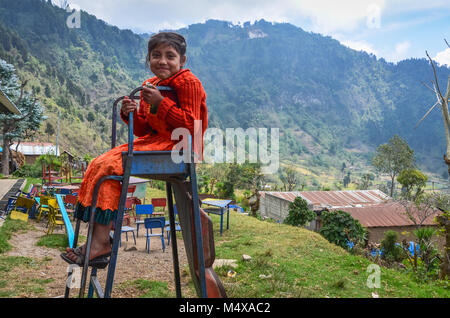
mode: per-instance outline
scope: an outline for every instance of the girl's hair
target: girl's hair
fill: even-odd
[[[182,35],[172,32],[161,32],[151,36],[148,43],[148,51],[146,61],[147,67],[150,62],[150,55],[152,50],[160,44],[164,43],[169,45],[173,47],[178,53],[181,57],[185,55],[187,46],[186,41]]]

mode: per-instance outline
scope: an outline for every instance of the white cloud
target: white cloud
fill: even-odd
[[[111,24],[117,25],[122,28],[129,27],[151,31],[157,31],[164,28],[177,28],[195,23],[203,22],[209,19],[216,19],[230,21],[236,24],[240,22],[251,21],[262,19],[278,22],[287,22],[302,26],[309,23],[311,31],[322,33],[353,30],[359,26],[371,27],[376,26],[379,19],[378,15],[384,10],[386,0],[342,0],[338,1],[320,0],[231,0],[224,1],[220,0],[173,0],[169,1],[161,0],[110,0],[106,1],[78,0],[68,0],[69,3],[77,4],[84,10]]]
[[[450,67],[450,48],[447,48],[446,50],[439,52],[436,55],[433,59],[439,63],[441,65],[448,65],[446,66]]]
[[[373,54],[377,56],[379,54],[376,49],[374,49],[372,45],[370,43],[363,41],[356,41],[346,40],[348,41],[343,41],[340,43],[352,49],[359,51],[365,51],[365,52]]]

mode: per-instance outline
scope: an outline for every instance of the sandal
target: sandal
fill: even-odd
[[[104,269],[109,263],[109,257],[111,254],[111,252],[104,254],[97,257],[89,261],[88,266],[91,266],[100,269]],[[60,255],[63,260],[70,264],[75,264],[81,267],[83,267],[85,262],[85,255],[74,253],[78,256],[77,257],[76,261],[74,261],[67,257],[67,253],[61,253]],[[81,249],[77,251],[81,251]],[[75,252],[75,248],[74,251]]]

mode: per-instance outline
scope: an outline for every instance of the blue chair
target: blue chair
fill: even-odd
[[[152,204],[143,204],[139,205],[136,205],[135,208],[136,218],[137,234],[137,238],[139,234],[139,228],[140,224],[144,224],[144,220],[140,220],[140,216],[143,215],[149,215],[153,214],[154,208]]]
[[[176,219],[178,214],[176,206],[176,204],[173,206],[174,210],[175,226],[175,230],[177,231],[181,231],[181,228],[178,221]],[[168,240],[168,244],[170,244],[170,221],[166,221],[165,223],[167,236]]]
[[[150,238],[153,237],[159,236],[161,239],[162,244],[163,252],[165,251],[164,237],[165,217],[155,217],[151,218],[145,218],[144,221],[144,225],[147,231],[146,232],[146,248],[148,253],[150,253]],[[149,234],[149,230],[153,230],[151,229],[161,229],[161,233],[157,233],[153,234],[152,231]]]
[[[128,241],[128,232],[131,232],[133,235],[134,243],[136,246],[136,238],[134,232],[135,229],[133,227],[127,226],[122,226],[121,233],[125,233],[126,235],[126,241]],[[119,243],[121,247],[121,240],[120,238],[120,243]]]

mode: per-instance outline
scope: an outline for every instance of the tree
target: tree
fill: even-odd
[[[404,140],[396,134],[389,140],[389,143],[380,145],[376,150],[372,162],[378,172],[387,174],[391,177],[390,196],[393,197],[395,180],[396,176],[403,170],[413,167],[415,161],[414,152]]]
[[[96,121],[95,120],[95,114],[91,111],[90,111],[87,116],[87,119],[90,124],[91,127],[92,122]]]
[[[0,124],[3,141],[2,166],[2,175],[9,175],[10,147],[13,143],[13,139],[18,139],[19,141],[24,138],[33,134],[33,132],[38,131],[42,120],[43,108],[35,97],[31,93],[24,90],[27,82],[20,83],[15,71],[15,67],[0,58],[0,88],[6,95],[17,107],[21,111],[22,115],[8,114],[0,114]]]
[[[52,124],[48,122],[46,124],[45,133],[47,134],[48,140],[49,141],[50,136],[55,134],[55,130]]]
[[[293,202],[289,203],[289,214],[285,219],[283,223],[295,226],[303,226],[315,219],[317,215],[314,211],[309,210],[308,206],[306,201],[300,197],[296,197]]]
[[[447,85],[447,89],[444,97],[441,92],[434,63],[426,50],[426,54],[430,62],[433,70],[435,81],[432,81],[433,89],[430,88],[437,98],[437,102],[433,105],[421,119],[416,126],[417,127],[431,112],[436,106],[441,106],[445,132],[446,142],[446,151],[444,154],[444,161],[448,168],[448,173],[450,176],[450,116],[448,107],[448,103],[450,96],[450,75],[448,78]],[[450,49],[450,44],[445,39],[445,42]]]
[[[280,178],[283,184],[284,190],[285,191],[293,191],[298,183],[299,183],[300,179],[298,174],[293,168],[289,167],[286,168],[282,167],[280,173]]]
[[[336,211],[323,211],[321,215],[322,222],[322,226],[319,232],[330,242],[335,244],[344,248],[348,248],[348,243],[351,242],[355,244],[364,245],[367,234],[366,229],[360,224],[358,220],[353,219],[351,215],[344,211],[338,210]]]
[[[423,192],[423,188],[426,186],[426,182],[429,178],[420,171],[416,169],[406,169],[401,171],[398,177],[397,176],[397,181],[401,184],[405,191],[403,195],[407,200],[413,200],[417,197]],[[415,192],[412,191],[415,190]]]

